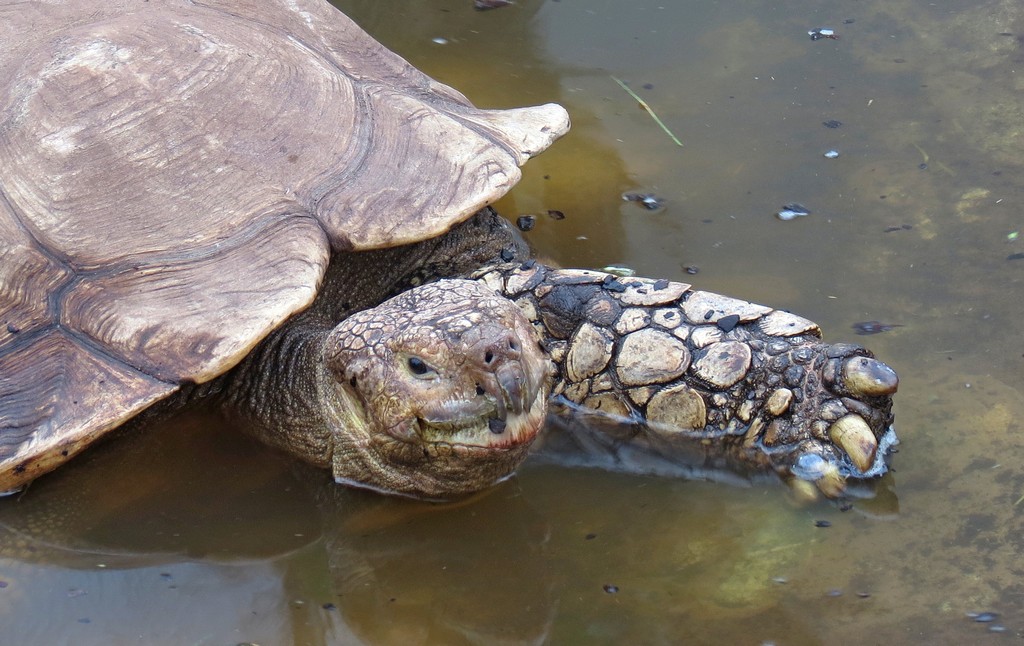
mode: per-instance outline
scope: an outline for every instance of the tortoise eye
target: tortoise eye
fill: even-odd
[[[424,376],[435,371],[428,365],[428,364],[418,357],[408,357],[407,364],[412,373],[417,376]]]

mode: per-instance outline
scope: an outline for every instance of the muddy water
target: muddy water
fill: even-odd
[[[695,644],[964,643],[1024,636],[1024,340],[1024,260],[1007,260],[1024,249],[1021,210],[1024,197],[1024,9],[1017,0],[739,3],[636,0],[524,0],[497,11],[473,12],[470,0],[351,0],[337,3],[383,42],[485,107],[556,101],[570,109],[575,129],[551,151],[529,164],[523,184],[498,206],[506,215],[537,214],[538,226],[527,235],[541,253],[569,266],[619,265],[791,310],[820,322],[830,340],[866,343],[902,374],[896,425],[904,444],[874,497],[843,513],[831,505],[797,506],[779,485],[736,486],[623,476],[534,465],[510,482],[458,507],[434,507],[338,489],[195,413],[103,447],[0,507],[0,643],[313,644],[691,643]],[[681,148],[612,79],[628,82],[684,144]],[[656,213],[620,198],[624,191],[652,192],[666,201]],[[856,337],[850,325],[870,320],[903,325],[876,336]],[[771,215],[790,201],[804,204],[812,214],[786,223]],[[810,41],[807,29],[831,26],[841,38]],[[994,623],[973,622],[968,612],[999,612]]]

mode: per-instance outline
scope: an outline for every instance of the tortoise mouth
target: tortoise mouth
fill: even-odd
[[[402,442],[416,444],[433,449],[447,449],[476,452],[488,452],[518,449],[530,444],[536,439],[545,419],[547,396],[543,389],[539,389],[529,407],[518,412],[508,411],[497,411],[494,406],[478,407],[454,407],[451,415],[415,416],[389,430],[389,435]]]

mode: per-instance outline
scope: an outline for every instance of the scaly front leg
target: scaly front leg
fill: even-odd
[[[772,470],[798,485],[809,480],[829,498],[843,495],[847,478],[866,479],[885,472],[885,456],[896,440],[892,428],[891,398],[899,385],[895,372],[860,346],[823,343],[817,324],[793,314],[719,295],[691,289],[690,285],[662,280],[617,277],[602,272],[554,269],[532,262],[487,268],[477,277],[519,305],[533,323],[558,370],[553,393],[566,412],[606,418],[614,424],[586,423],[595,435],[589,445],[610,453],[644,453],[669,459],[698,456],[701,468],[726,468],[748,472]]]

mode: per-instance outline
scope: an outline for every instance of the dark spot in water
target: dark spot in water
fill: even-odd
[[[922,170],[926,170],[928,168],[928,164],[923,162],[919,164],[918,168]]]
[[[595,533],[589,533],[585,535],[585,540],[592,540],[597,538],[597,534]]]
[[[990,623],[994,621],[999,617],[999,613],[988,611],[977,613],[967,613],[967,616],[971,618],[976,622],[983,623]]]
[[[664,200],[656,195],[652,194],[632,192],[627,192],[622,195],[622,199],[626,201],[639,202],[645,209],[652,211],[658,210],[664,206]]]
[[[513,4],[513,0],[474,0],[474,8],[479,11],[483,11],[493,9],[504,7]]]
[[[887,227],[883,230],[887,233],[892,232],[907,230],[912,230],[913,226],[909,224],[904,224],[900,225],[895,225]]]
[[[827,528],[832,526],[831,522],[827,520],[817,520],[814,522],[814,526],[820,528]]]
[[[855,23],[855,19],[854,19],[850,18],[852,19],[847,19],[843,20],[843,24],[853,24]]]
[[[294,164],[298,161],[298,157],[299,158],[297,154],[292,154],[287,157],[287,161],[292,164]]]
[[[527,232],[533,229],[536,223],[536,217],[532,215],[524,215],[517,218],[516,223],[517,227],[523,232]]]
[[[83,618],[85,617],[77,619],[79,620],[76,621],[81,624],[88,624],[92,621],[88,618]]]
[[[325,610],[331,611],[337,609],[337,606],[333,603],[328,602],[323,604],[322,607]]]
[[[618,586],[611,584],[604,584],[603,588],[606,593],[613,594],[617,593],[619,590]]]
[[[558,210],[547,210],[547,214],[551,219],[556,220],[564,220],[566,216],[562,211]]]
[[[698,274],[700,270],[698,266],[694,265],[689,265],[684,267],[685,272],[690,275],[694,275]]]
[[[1024,259],[1024,252],[1017,252],[1019,253],[1014,253],[1007,256],[1006,260],[1010,261],[1015,260],[1019,260]]]
[[[740,320],[739,315],[733,314],[720,318],[717,322],[717,326],[724,332],[730,332],[736,327]]]
[[[651,83],[646,83],[641,87],[646,90],[653,90],[655,86]]]
[[[0,580],[0,589],[3,589],[8,587],[9,585],[10,584],[6,581]]]
[[[852,329],[859,335],[871,335],[889,331],[897,327],[904,327],[900,324],[889,324],[878,321],[865,321],[852,324]]]
[[[827,128],[834,129],[838,128],[842,126],[842,122],[832,119],[831,120],[827,120],[821,123]]]

